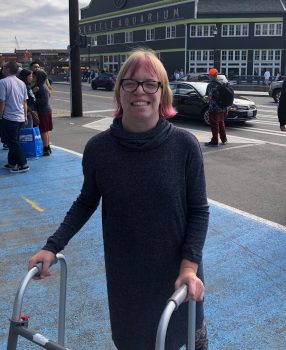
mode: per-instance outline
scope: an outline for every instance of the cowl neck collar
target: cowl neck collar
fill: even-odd
[[[111,136],[121,145],[134,150],[142,150],[144,151],[151,150],[158,147],[169,138],[173,131],[174,126],[165,119],[160,118],[155,128],[152,129],[146,132],[138,133],[133,133],[128,131],[123,128],[122,122],[122,118],[115,118],[112,125],[110,126]]]

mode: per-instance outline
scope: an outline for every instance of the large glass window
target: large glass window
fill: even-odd
[[[114,44],[114,34],[107,34],[107,45],[110,45]]]
[[[117,73],[119,69],[118,59],[118,55],[111,55],[109,56],[103,56],[103,64],[105,71],[113,73]]]
[[[214,24],[211,24],[207,25],[191,25],[190,28],[190,37],[210,37],[214,36],[213,32],[216,27],[216,25]]]
[[[246,23],[242,23],[240,24],[223,24],[222,27],[222,36],[225,37],[233,37],[244,36],[248,36],[249,30],[249,25]]]
[[[247,67],[247,50],[222,50],[221,55],[221,72],[228,76],[229,80],[235,79],[235,76],[240,75],[246,75]]]
[[[132,43],[133,41],[133,32],[125,32],[125,43]]]
[[[254,34],[256,36],[282,36],[283,28],[283,23],[281,22],[276,22],[274,23],[255,23],[255,27]]]
[[[211,68],[213,67],[214,63],[214,54],[213,50],[193,50],[189,51],[189,71],[195,73],[206,72]]]
[[[153,28],[149,29],[151,28],[147,29],[146,30],[146,41],[150,41],[155,40],[155,29]]]
[[[90,38],[90,42],[91,46],[97,46],[97,36],[91,36]]]
[[[265,71],[265,70],[269,70],[271,74],[271,76],[274,76],[276,71],[281,71],[281,50],[255,50],[254,52],[253,71],[253,75],[257,75],[262,77]]]
[[[166,29],[166,39],[176,38],[176,26],[167,26]]]

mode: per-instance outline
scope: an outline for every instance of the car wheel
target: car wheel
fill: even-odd
[[[93,90],[97,90],[97,86],[94,84],[93,83],[92,88]]]
[[[210,126],[209,115],[209,113],[208,108],[206,109],[202,112],[202,119],[204,123],[208,126]]]
[[[112,91],[113,89],[113,87],[112,86],[108,86],[106,89],[108,90],[106,91]]]
[[[278,103],[280,98],[281,93],[281,89],[277,89],[273,91],[273,97],[274,101]]]

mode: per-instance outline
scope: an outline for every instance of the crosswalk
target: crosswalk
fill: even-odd
[[[273,105],[265,104],[260,104],[256,105],[258,110],[257,119],[251,121],[245,124],[242,124],[238,126],[228,125],[227,130],[229,131],[228,138],[230,142],[239,144],[248,143],[263,143],[264,138],[271,136],[270,142],[275,143],[279,145],[286,146],[284,139],[286,136],[285,132],[280,131],[277,113],[277,104],[273,103]],[[113,118],[109,116],[105,116],[101,114],[101,118],[100,119],[84,125],[82,126],[100,131],[104,131],[112,124]],[[206,131],[195,129],[190,126],[181,126],[181,127],[195,134],[200,142],[204,142],[209,140],[211,136],[211,131]],[[243,136],[231,135],[233,130],[237,131],[238,129],[243,132]],[[107,112],[102,110],[99,112]],[[91,112],[95,113],[98,111],[93,111]]]

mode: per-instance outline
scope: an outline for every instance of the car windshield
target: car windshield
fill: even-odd
[[[192,82],[192,86],[198,91],[201,96],[205,96],[206,95],[206,91],[208,84],[209,83],[200,82],[202,83],[198,82],[194,82],[193,84]]]

